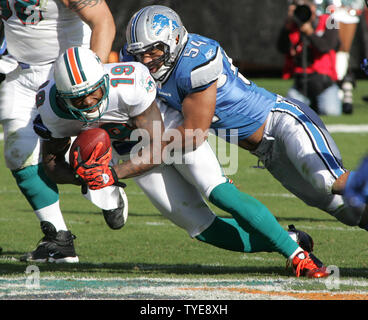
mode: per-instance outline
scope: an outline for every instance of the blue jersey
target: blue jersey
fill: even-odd
[[[200,91],[210,86],[213,82],[217,80],[217,91],[215,115],[212,122],[211,126],[216,132],[219,129],[238,129],[238,135],[240,140],[250,136],[264,123],[271,109],[275,105],[277,96],[243,77],[221,47],[218,42],[196,34],[189,34],[187,43],[184,48],[174,68],[166,81],[158,85],[158,95],[163,99],[167,101],[170,106],[180,111],[182,110],[182,103],[185,97],[191,93]]]
[[[236,135],[241,140],[250,136],[264,123],[271,109],[275,106],[277,95],[259,87],[239,73],[237,68],[232,64],[232,60],[228,57],[217,41],[195,34],[189,34],[187,42],[170,74],[162,83],[158,82],[158,96],[163,100],[167,102],[169,106],[182,112],[182,103],[185,97],[189,94],[203,90],[207,88],[217,80],[217,91],[215,115],[212,121],[211,127],[217,134],[221,128],[226,130],[226,137],[228,141],[235,132],[228,129],[237,129]],[[121,54],[121,59],[125,61],[130,59],[123,48]],[[197,106],[200,108],[204,106]]]

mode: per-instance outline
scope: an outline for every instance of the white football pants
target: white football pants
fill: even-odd
[[[307,106],[295,100],[290,101],[281,99],[271,111],[268,117],[262,142],[253,153],[257,156],[272,175],[288,190],[309,205],[320,209],[330,214],[345,224],[355,226],[359,224],[363,212],[353,211],[344,201],[343,196],[332,194],[331,188],[333,184],[339,176],[347,171],[343,166],[339,150],[320,118]]]
[[[207,205],[204,198],[208,198],[212,190],[218,185],[228,181],[224,174],[215,154],[206,140],[203,144],[194,151],[183,154],[178,164],[166,165],[161,165],[141,176],[134,178],[135,182],[144,192],[151,202],[162,214],[176,225],[186,230],[191,237],[197,236],[210,226],[215,218],[215,215]],[[159,101],[157,101],[160,108],[166,129],[174,128],[182,123],[183,119],[181,113],[167,106]],[[129,192],[127,189],[127,194],[129,197]]]
[[[19,66],[7,75],[5,80],[1,83],[0,90],[0,121],[3,126],[5,143],[4,148],[4,154],[6,165],[10,170],[21,169],[31,165],[36,165],[41,162],[40,147],[40,141],[33,129],[33,121],[37,114],[37,109],[35,106],[35,99],[37,90],[48,78],[52,71],[52,64],[41,66],[32,66],[27,69],[23,69]]]

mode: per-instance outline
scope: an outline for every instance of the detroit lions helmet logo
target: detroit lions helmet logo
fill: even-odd
[[[172,20],[167,17],[167,16],[160,14],[158,14],[154,16],[152,24],[154,25],[152,27],[155,31],[155,35],[157,36],[166,28],[170,28],[170,20],[171,20],[171,24],[172,30],[170,31],[173,31],[179,27],[178,23],[174,20]]]

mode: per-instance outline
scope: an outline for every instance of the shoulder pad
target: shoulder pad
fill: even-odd
[[[216,48],[210,48],[206,54],[207,60],[202,64],[194,68],[191,72],[191,80],[192,88],[196,88],[207,85],[212,82],[218,79],[221,74],[223,70],[222,54],[220,48],[218,47]]]

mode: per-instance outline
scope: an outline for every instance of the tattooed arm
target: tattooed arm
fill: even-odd
[[[143,143],[139,142],[142,147],[138,153],[131,156],[130,160],[114,166],[114,170],[119,178],[129,178],[138,176],[158,165],[162,163],[163,152],[166,144],[163,140],[162,137],[164,130],[164,125],[162,121],[161,114],[155,102],[153,102],[151,106],[141,114],[133,118],[132,118],[134,125],[140,132],[140,136],[143,137]]]
[[[99,56],[103,63],[107,63],[108,59],[116,32],[116,28],[114,19],[108,6],[104,0],[59,0],[66,6],[77,13],[81,18],[85,22],[89,25],[92,31],[90,46],[91,49]]]

